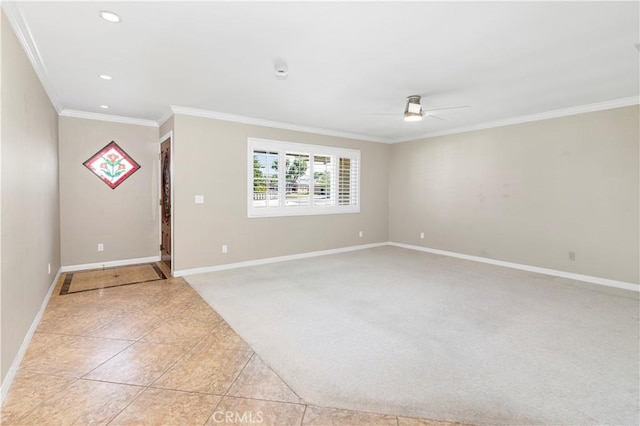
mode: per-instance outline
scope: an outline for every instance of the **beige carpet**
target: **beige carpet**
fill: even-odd
[[[290,386],[308,402],[334,407],[481,424],[638,424],[639,378],[639,358],[638,293],[392,247],[382,248],[191,276],[186,279]]]

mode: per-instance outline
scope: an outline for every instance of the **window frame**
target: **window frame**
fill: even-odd
[[[360,194],[361,182],[360,178],[361,160],[361,150],[320,145],[316,145],[248,137],[247,142],[247,218],[274,217],[334,214],[360,213]],[[349,192],[349,205],[339,205],[338,177],[335,184],[335,205],[322,205],[314,204],[314,194],[313,183],[310,181],[309,196],[309,206],[286,206],[286,170],[282,166],[278,171],[278,206],[268,207],[254,207],[254,151],[263,151],[273,153],[278,152],[278,164],[286,164],[286,154],[309,154],[309,174],[313,176],[313,170],[314,156],[330,156],[336,159],[336,171],[339,175],[340,158],[347,158],[351,161],[350,166],[349,185],[355,188]]]

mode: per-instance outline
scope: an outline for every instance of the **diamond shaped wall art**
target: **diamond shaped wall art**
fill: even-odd
[[[82,164],[86,167],[103,181],[110,187],[114,189],[140,168],[141,166],[126,153],[123,149],[119,147],[115,141],[112,141],[102,149]]]

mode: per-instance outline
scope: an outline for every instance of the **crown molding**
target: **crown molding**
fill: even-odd
[[[112,115],[97,113],[64,109],[59,114],[60,116],[86,119],[103,121],[119,123],[130,124],[152,127],[159,127],[158,123],[153,120],[140,119],[121,116]]]
[[[489,122],[466,127],[463,127],[441,132],[428,133],[421,136],[394,140],[390,143],[400,143],[441,136],[467,132],[506,126],[510,125],[550,119],[585,113],[601,111],[640,104],[640,96],[630,97],[562,109],[554,110],[541,113],[509,118],[508,119]]]
[[[391,143],[391,140],[364,135],[311,127],[282,122],[273,121],[244,116],[230,114],[192,108],[172,105],[171,109],[174,114],[179,114],[197,117],[209,118],[214,119],[268,127],[331,136],[381,143]]]
[[[170,108],[167,113],[163,114],[156,122],[157,122],[158,127],[160,127],[168,120],[172,117],[174,113],[173,112]]]
[[[1,6],[50,101],[60,116],[64,116],[156,127],[160,126],[174,114],[180,114],[282,129],[380,143],[398,143],[454,134],[562,117],[640,104],[640,97],[636,96],[540,113],[516,117],[457,128],[441,132],[434,132],[408,138],[382,138],[365,135],[311,127],[289,123],[273,121],[244,116],[172,105],[169,112],[156,121],[104,114],[70,110],[64,108],[48,76],[47,71],[29,28],[20,10],[18,1],[0,1]]]
[[[62,104],[49,79],[48,74],[31,33],[31,32],[18,6],[18,2],[13,1],[5,2],[0,2],[3,10],[20,43],[49,99],[59,115],[63,110]]]

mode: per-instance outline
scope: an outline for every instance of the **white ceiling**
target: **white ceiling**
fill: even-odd
[[[98,105],[109,104],[108,114],[157,121],[166,115],[174,105],[366,136],[376,140],[405,140],[518,117],[597,103],[625,100],[639,95],[639,1],[629,2],[277,2],[3,2],[6,11],[24,37],[49,94],[62,110],[105,113]],[[469,104],[470,108],[440,113],[445,120],[427,119],[413,124],[401,120],[406,95],[421,94],[425,110]],[[289,65],[288,79],[276,80],[273,63],[280,58]],[[116,25],[102,20],[97,13],[105,9],[118,13],[123,21]],[[112,81],[100,80],[99,74],[113,75]]]

